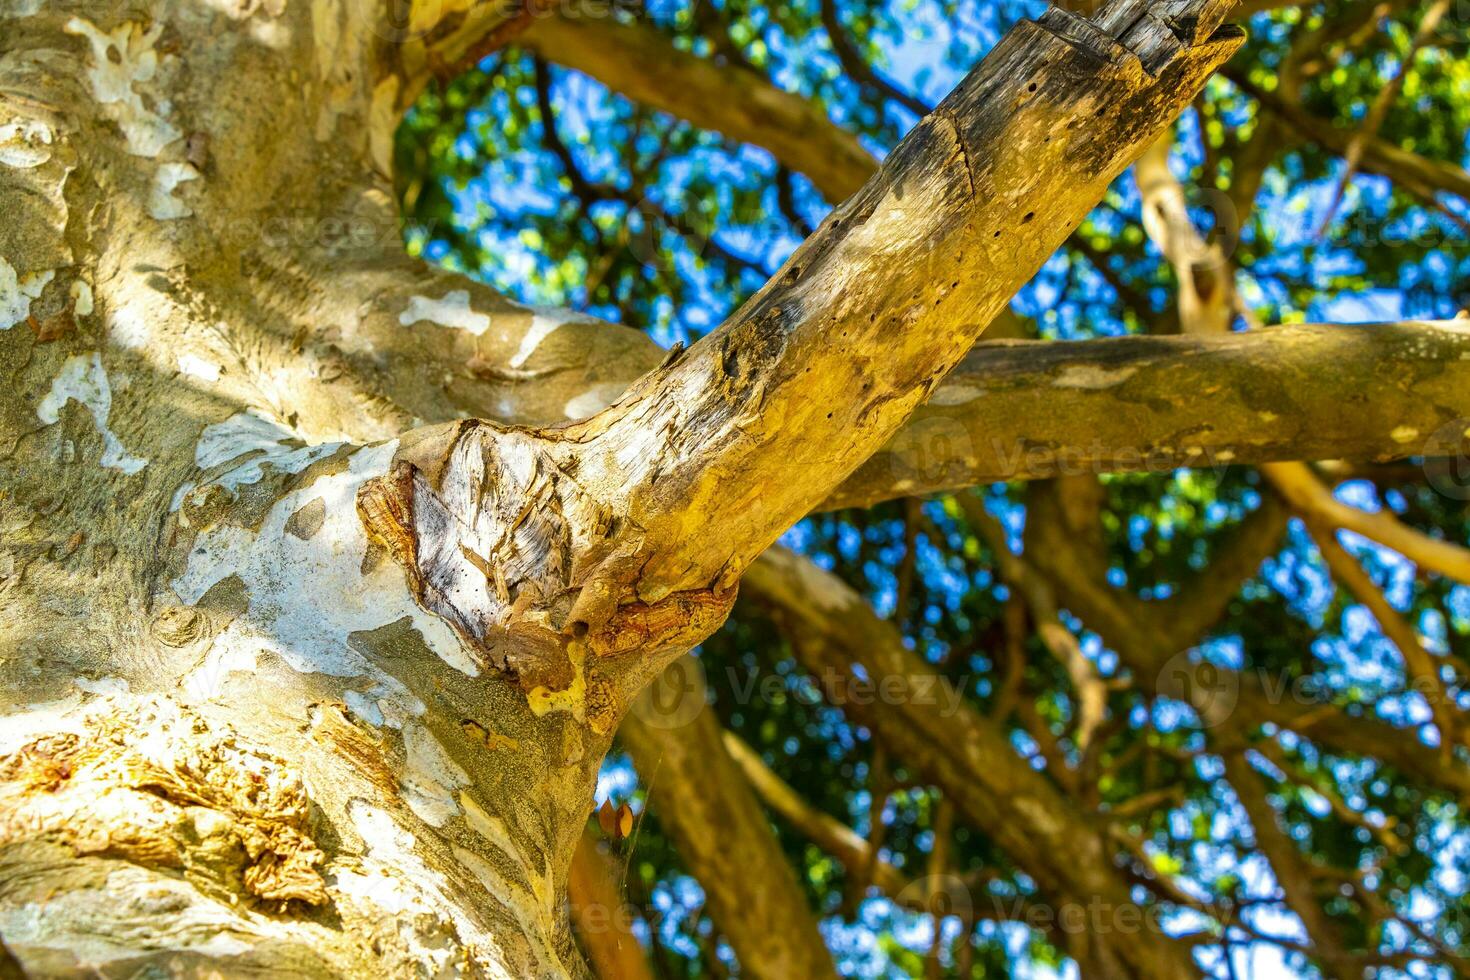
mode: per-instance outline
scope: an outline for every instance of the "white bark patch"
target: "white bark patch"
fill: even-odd
[[[169,112],[168,103],[158,103],[158,112],[148,108],[133,84],[150,82],[157,73],[159,58],[154,46],[164,29],[161,21],[145,32],[139,23],[123,22],[108,33],[84,18],[72,17],[65,26],[67,33],[84,37],[91,43],[93,58],[89,74],[93,98],[103,105],[124,134],[129,152],[140,157],[155,158],[169,144],[182,135],[166,118]]]
[[[172,195],[179,184],[198,179],[201,174],[189,163],[170,162],[162,164],[156,170],[149,200],[149,213],[155,220],[176,220],[194,215],[192,208]]]
[[[191,353],[178,354],[176,359],[180,373],[187,376],[210,382],[217,382],[221,376],[221,369],[219,365]]]
[[[360,800],[352,800],[348,806],[349,818],[367,850],[362,862],[368,874],[337,873],[336,888],[360,901],[399,914],[410,912],[439,916],[446,910],[461,939],[467,943],[483,945],[485,952],[495,955],[500,948],[492,937],[479,928],[459,911],[464,899],[441,873],[432,869],[415,851],[416,840],[413,834],[399,826],[387,811]],[[408,940],[413,957],[430,969],[426,975],[438,977],[459,976],[453,951],[416,943],[414,934],[400,930],[400,935]]]
[[[349,690],[344,693],[344,701],[355,716],[375,727],[381,727],[384,723],[384,715],[373,699],[369,696],[357,691]]]
[[[464,330],[476,336],[484,335],[492,323],[489,315],[474,311],[470,304],[470,293],[466,290],[452,290],[437,300],[422,296],[411,296],[406,309],[399,316],[400,325],[409,326],[422,321],[428,321],[445,327]]]
[[[563,976],[569,975],[547,938],[555,933],[554,911],[541,903],[535,893],[505,878],[492,864],[476,853],[459,845],[453,845],[453,852],[457,861],[477,878],[489,896],[506,907],[520,924],[525,938],[542,966],[555,965],[544,975]]]
[[[53,269],[19,276],[17,272],[4,258],[0,256],[0,330],[6,330],[25,321],[30,314],[30,303],[40,296],[55,274]]]
[[[270,18],[277,18],[286,10],[286,0],[204,0],[206,6],[212,7],[234,20],[240,21],[249,19],[258,11],[262,11]]]
[[[51,147],[55,135],[49,126],[38,120],[21,120],[0,127],[0,163],[16,169],[28,169],[44,165],[51,157]]]
[[[979,398],[984,392],[984,387],[958,384],[940,386],[929,399],[928,405],[939,407],[943,407],[965,405]]]
[[[210,480],[207,485],[221,486],[235,496],[240,487],[257,483],[264,477],[267,465],[282,472],[299,473],[313,463],[330,456],[343,446],[339,441],[305,446],[293,430],[279,420],[252,409],[205,428],[196,446],[195,463],[202,470],[210,470],[249,456],[249,460]],[[199,360],[204,369],[214,367],[213,380],[218,380],[219,368]],[[184,360],[181,356],[180,367],[184,369]]]
[[[402,781],[405,792],[404,799],[414,813],[430,825],[439,828],[461,812],[453,791],[470,783],[469,777],[447,754],[437,739],[422,724],[410,723],[403,727],[403,737],[407,754],[407,765]]]
[[[521,871],[525,883],[508,880],[483,858],[466,848],[455,846],[456,858],[479,879],[491,896],[507,905],[520,923],[527,938],[537,941],[534,949],[544,965],[555,964],[558,974],[565,969],[545,938],[555,934],[556,895],[550,862],[539,875],[515,845],[502,819],[486,812],[469,794],[460,793],[468,827]],[[516,900],[507,902],[505,896],[516,896]]]
[[[349,636],[408,619],[430,648],[450,666],[472,677],[479,674],[474,662],[448,624],[418,607],[405,586],[402,570],[390,562],[381,562],[365,575],[362,570],[368,543],[356,510],[356,495],[363,482],[386,473],[397,447],[396,441],[354,452],[345,472],[323,477],[280,498],[256,532],[225,524],[211,529],[197,539],[184,573],[170,584],[185,604],[196,604],[212,586],[232,575],[239,577],[249,598],[249,609],[215,638],[210,657],[239,664],[263,652],[273,653],[296,671],[343,677],[370,676],[390,691],[401,691],[401,686],[349,643]],[[224,462],[263,444],[216,435],[202,444],[196,459]],[[326,512],[320,528],[306,541],[286,531],[290,516],[320,497]]]
[[[74,679],[73,683],[76,688],[84,692],[95,695],[102,696],[113,694],[125,694],[130,693],[130,686],[128,681],[122,678],[115,677],[87,678],[80,677]]]
[[[106,326],[108,337],[114,344],[127,350],[138,352],[146,352],[150,346],[153,334],[148,318],[142,311],[127,306],[119,305],[109,309]]]
[[[546,337],[564,325],[578,318],[568,311],[551,308],[541,308],[534,311],[532,322],[522,339],[515,355],[511,358],[509,363],[512,368],[522,368]]]
[[[86,720],[75,711],[81,704],[80,694],[74,693],[65,698],[55,701],[34,704],[17,711],[0,715],[0,745],[15,747],[25,745],[41,735],[53,733],[68,733],[81,735],[86,732]]]
[[[142,868],[128,866],[113,871],[97,886],[60,891],[43,903],[16,904],[0,912],[0,931],[11,944],[57,950],[86,964],[89,974],[103,975],[103,966],[117,961],[120,971],[128,960],[136,960],[140,948],[166,948],[179,953],[192,953],[212,958],[227,958],[249,952],[253,945],[237,936],[248,929],[247,920],[225,905],[206,898],[186,881],[168,879]],[[121,942],[108,941],[107,936],[127,937]]]
[[[77,279],[70,286],[69,293],[74,305],[74,314],[79,317],[92,315],[94,309],[94,298],[92,289],[89,283],[82,279]]]
[[[619,384],[598,385],[570,399],[565,405],[563,410],[568,420],[579,420],[592,417],[610,405],[626,390],[626,386]]]
[[[133,476],[147,466],[148,459],[128,455],[118,438],[108,427],[112,399],[110,386],[98,353],[94,352],[89,355],[75,355],[67,359],[46,396],[37,408],[37,414],[42,423],[49,426],[59,421],[61,409],[70,401],[77,401],[91,413],[96,428],[104,443],[103,453],[99,461],[102,466]]]
[[[1069,365],[1060,372],[1052,382],[1055,387],[1076,389],[1105,390],[1123,383],[1135,374],[1139,368],[1135,366],[1114,369],[1093,365]]]

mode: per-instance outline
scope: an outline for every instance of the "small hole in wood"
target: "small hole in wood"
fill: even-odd
[[[1035,212],[1029,212],[1022,218],[1022,224],[1026,224],[1031,222],[1035,217]]]

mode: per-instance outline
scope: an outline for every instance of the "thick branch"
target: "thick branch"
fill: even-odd
[[[1136,337],[1067,343],[1015,342],[979,344],[907,425],[842,485],[822,506],[832,509],[995,482],[1088,473],[1204,467],[1305,459],[1385,460],[1417,455],[1457,455],[1470,445],[1470,321],[1438,323],[1286,327],[1215,337]]]
[[[747,589],[774,614],[801,664],[821,681],[829,698],[938,786],[969,823],[985,832],[1050,900],[1101,911],[1102,916],[1137,913],[1098,832],[1061,792],[1013,750],[1004,731],[963,703],[963,694],[910,651],[890,624],[879,619],[857,593],[830,574],[782,549],[773,549],[747,574]],[[1146,928],[1122,936],[1110,920],[1091,924],[1074,955],[1105,976],[1184,977],[1198,973],[1185,950],[1163,934]],[[882,697],[859,692],[864,678],[883,678]]]
[[[818,105],[801,96],[778,89],[764,77],[742,66],[719,64],[676,47],[668,36],[649,23],[555,16],[540,20],[520,41],[546,58],[592,77],[634,101],[736,140],[765,148],[783,165],[808,176],[830,202],[837,203],[856,193],[876,170],[878,164],[857,138],[832,122]]]
[[[765,288],[718,330],[638,383],[605,411],[582,423],[536,433],[471,422],[422,431],[403,441],[392,479],[375,481],[362,500],[373,533],[405,567],[420,601],[453,624],[490,664],[516,671],[530,687],[570,676],[586,649],[606,657],[640,647],[647,671],[662,665],[648,653],[694,643],[721,619],[744,567],[886,441],[970,348],[978,334],[1098,201],[1112,180],[1180,110],[1243,36],[1221,22],[1228,4],[1200,3],[1184,8],[1114,9],[1099,27],[1053,8],[1042,21],[1019,24],[933,114],[910,133],[861,192],[835,212]],[[650,639],[672,620],[692,628]]]
[[[653,811],[703,889],[709,911],[737,954],[744,975],[760,978],[834,977],[835,971],[816,924],[816,920],[753,792],[726,749],[721,726],[713,711],[705,708],[683,725],[681,713],[644,719],[636,710],[627,717],[618,733],[651,793]],[[676,662],[669,670],[680,674],[672,683],[696,707],[702,706],[705,693],[697,673]]]

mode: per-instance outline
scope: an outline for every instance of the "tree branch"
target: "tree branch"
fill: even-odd
[[[1112,914],[1132,901],[1097,831],[1054,785],[1016,754],[1003,731],[969,707],[955,690],[906,647],[892,625],[878,618],[859,595],[834,576],[777,547],[753,566],[746,578],[747,590],[772,612],[801,664],[822,683],[830,699],[939,787],[969,823],[985,832],[1053,903],[1076,903]],[[1183,977],[1198,973],[1185,950],[1163,934],[1145,930],[1124,936],[1100,925],[1087,950],[1079,951],[1101,975]],[[890,693],[881,697],[851,696],[847,686],[863,677],[884,679]]]
[[[1405,525],[1389,511],[1369,512],[1340,502],[1304,463],[1286,462],[1262,465],[1261,470],[1277,490],[1301,513],[1319,524],[1352,531],[1396,551],[1425,570],[1447,576],[1463,584],[1470,584],[1470,550],[1446,541],[1432,538]]]
[[[1334,529],[1317,518],[1309,518],[1306,524],[1334,579],[1371,612],[1383,633],[1399,651],[1404,663],[1405,687],[1416,691],[1427,701],[1439,730],[1442,753],[1449,759],[1453,745],[1464,743],[1463,722],[1440,676],[1439,665],[1423,645],[1416,631],[1392,606],[1364,568],[1337,540]]]
[[[1243,750],[1223,754],[1226,776],[1237,795],[1254,831],[1256,845],[1267,858],[1290,908],[1301,920],[1312,943],[1315,953],[1323,962],[1329,976],[1345,978],[1361,974],[1355,968],[1347,944],[1338,927],[1323,907],[1312,885],[1310,872],[1295,841],[1278,823],[1278,814],[1267,798],[1263,778],[1249,762]]]
[[[631,754],[646,785],[652,785],[650,801],[662,826],[705,892],[707,907],[738,956],[743,975],[778,980],[789,977],[835,977],[835,969],[799,884],[737,762],[728,753],[722,728],[713,711],[704,706],[705,688],[698,674],[677,661],[669,670],[679,675],[670,681],[680,699],[673,715],[643,718],[640,710],[630,713],[619,730],[620,739]],[[694,713],[686,723],[682,716],[685,708]]]
[[[1170,170],[1169,162],[1174,140],[1172,129],[1147,150],[1135,165],[1134,171],[1142,203],[1142,224],[1147,234],[1174,269],[1178,283],[1179,320],[1185,334],[1212,334],[1228,332],[1234,316],[1234,268],[1217,244],[1205,244],[1194,227],[1183,186]]]
[[[1330,225],[1362,160],[1365,144],[1370,140],[1376,139],[1390,109],[1402,90],[1406,79],[1419,52],[1432,37],[1441,20],[1451,7],[1451,0],[1436,0],[1421,20],[1398,70],[1374,99],[1360,129],[1352,135],[1344,154],[1344,168],[1335,185],[1333,194],[1327,209],[1318,222],[1316,234],[1319,240]]]
[[[877,96],[880,101],[886,100],[897,102],[918,117],[923,118],[933,109],[909,93],[903,91],[873,68],[848,34],[841,20],[835,0],[821,0],[820,7],[821,20],[836,55],[846,74],[862,88]]]
[[[1238,29],[1221,24],[1228,2],[1112,9],[1097,26],[1056,9],[1013,30],[939,108],[903,140],[875,177],[802,245],[773,280],[722,327],[633,386],[615,404],[585,422],[532,432],[473,421],[423,429],[404,438],[389,478],[373,480],[358,499],[371,533],[406,570],[416,599],[447,621],[487,664],[516,673],[528,691],[574,676],[578,661],[591,652],[607,671],[609,713],[680,648],[696,643],[723,619],[740,575],[752,560],[891,436],[972,346],[977,335],[1101,198],[1110,183],[1178,112],[1243,39]],[[643,653],[629,664],[611,659],[634,649]]]
[[[1427,786],[1442,788],[1457,797],[1470,796],[1470,771],[1421,742],[1414,731],[1398,728],[1369,715],[1351,714],[1330,703],[1308,702],[1268,688],[1258,674],[1212,665],[1206,670],[1186,665],[1176,657],[1197,642],[1238,591],[1241,584],[1275,548],[1285,525],[1285,511],[1268,503],[1237,536],[1233,546],[1215,560],[1197,585],[1184,587],[1172,598],[1160,603],[1147,603],[1105,581],[1105,566],[1076,545],[1076,536],[1058,516],[1054,489],[1037,483],[1028,499],[1026,553],[1055,586],[1062,604],[1098,633],[1132,671],[1141,688],[1195,705],[1207,724],[1273,724],[1296,732],[1332,752],[1379,760]]]
[[[803,97],[777,89],[763,76],[738,65],[721,65],[676,47],[668,36],[648,22],[623,23],[610,19],[554,17],[539,20],[520,40],[543,57],[590,76],[635,102],[669,113],[700,128],[722,133],[730,139],[766,148],[783,165],[807,175],[830,202],[837,203],[856,193],[876,170],[878,164],[857,138],[833,123],[819,106]]]
[[[824,509],[869,505],[901,496],[922,495],[995,482],[1073,474],[1221,466],[1298,459],[1390,459],[1418,455],[1454,455],[1470,448],[1470,435],[1450,425],[1470,414],[1470,320],[1441,323],[1283,327],[1216,337],[1136,337],[1070,342],[981,342],[905,427],[822,504]]]
[[[622,870],[612,856],[604,851],[597,835],[589,829],[583,834],[568,875],[568,901],[578,940],[597,976],[602,980],[654,980],[649,959],[630,927],[631,911],[624,898],[621,878]]]
[[[1074,635],[1061,623],[1054,595],[1049,583],[1033,569],[1025,559],[1012,553],[1001,523],[987,511],[979,499],[968,493],[953,498],[961,508],[966,520],[990,549],[995,558],[1001,578],[1023,595],[1032,612],[1038,634],[1047,648],[1063,667],[1072,684],[1075,701],[1075,743],[1079,752],[1085,755],[1098,728],[1105,721],[1107,689],[1095,666],[1083,653]]]
[[[732,732],[725,731],[724,740],[727,751],[766,806],[823,849],[835,857],[855,876],[868,874],[872,884],[890,898],[900,899],[911,882],[896,866],[878,856],[862,836],[841,821],[814,807],[766,765],[757,752]]]

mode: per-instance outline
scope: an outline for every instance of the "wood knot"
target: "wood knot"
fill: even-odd
[[[725,588],[676,592],[654,603],[636,602],[618,607],[606,622],[589,630],[586,639],[587,646],[597,657],[613,657],[633,652],[650,653],[672,649],[688,650],[704,640],[724,623],[732,607],[738,591],[738,584],[732,584]]]
[[[203,636],[207,630],[207,623],[204,616],[195,608],[183,606],[165,608],[154,618],[152,625],[152,633],[158,641],[169,647],[180,648],[192,644]]]

